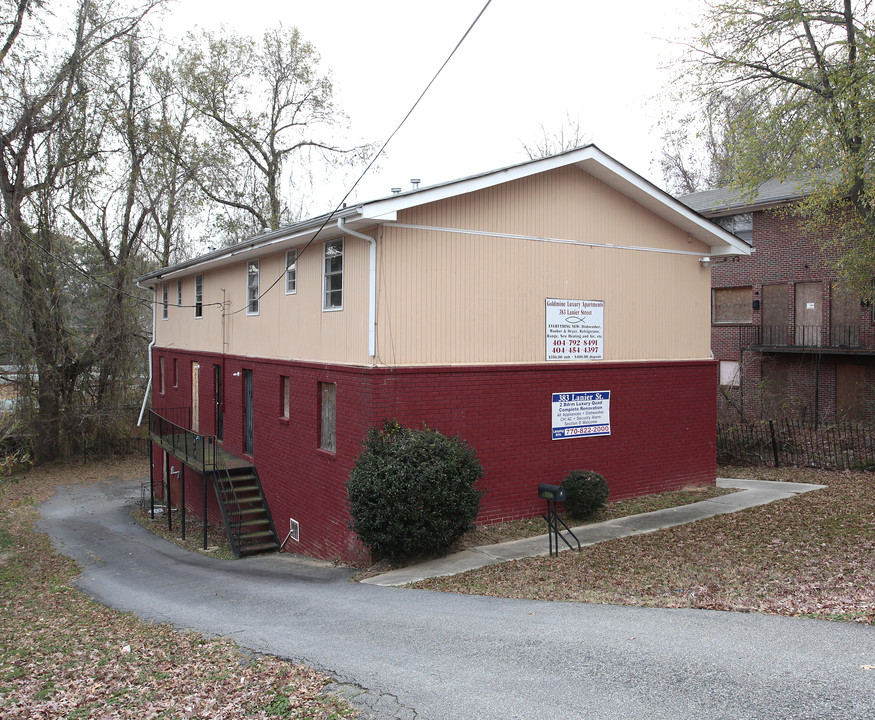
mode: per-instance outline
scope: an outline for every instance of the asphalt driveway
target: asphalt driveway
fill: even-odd
[[[114,608],[210,635],[229,636],[245,648],[303,662],[335,677],[342,688],[366,709],[362,717],[450,719],[524,718],[773,719],[859,719],[875,717],[875,628],[814,620],[692,610],[671,610],[496,599],[351,583],[352,571],[285,555],[228,562],[189,553],[149,533],[132,520],[127,510],[139,493],[138,483],[106,483],[61,489],[41,507],[41,529],[49,533],[60,550],[80,561],[83,573],[77,584],[85,593]]]

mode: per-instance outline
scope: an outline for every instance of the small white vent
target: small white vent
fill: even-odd
[[[290,528],[288,537],[299,543],[299,525],[298,521],[290,518],[289,523]]]

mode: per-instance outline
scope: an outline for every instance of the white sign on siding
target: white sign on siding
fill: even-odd
[[[556,299],[546,298],[546,360],[603,360],[604,324],[604,301],[586,300]]]

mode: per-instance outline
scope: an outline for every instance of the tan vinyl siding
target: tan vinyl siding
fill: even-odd
[[[192,308],[169,308],[171,321],[179,311],[182,322],[158,322],[157,345],[222,352],[221,311],[209,303],[221,303],[223,287],[232,313],[225,322],[225,352],[237,355],[355,364],[411,365],[426,364],[536,363],[545,361],[545,300],[551,298],[605,301],[604,361],[710,358],[710,272],[700,267],[697,258],[708,253],[708,247],[576,167],[571,166],[400,212],[396,222],[369,230],[377,240],[377,358],[368,357],[368,242],[347,235],[344,241],[344,298],[342,311],[322,312],[322,240],[299,252],[296,295],[285,295],[284,248],[259,257],[262,294],[277,277],[280,281],[262,297],[258,317],[245,314],[247,253],[235,265],[204,272],[204,319],[195,321]],[[677,254],[490,236],[490,232],[604,245],[609,244],[691,253]],[[402,225],[482,232],[475,234],[406,228]],[[192,294],[194,269],[184,284],[184,293]]]
[[[322,311],[322,241],[315,242],[305,251],[299,247],[297,290],[295,294],[285,294],[285,249],[260,257],[259,271],[261,296],[258,315],[246,315],[246,268],[249,257],[242,256],[240,262],[210,271],[204,269],[204,318],[196,319],[191,308],[169,309],[181,313],[157,329],[156,345],[221,353],[225,352],[232,355],[367,364],[367,314],[368,250],[366,241],[347,237],[344,242],[344,310]],[[227,312],[223,323],[222,313],[223,289]],[[193,275],[184,282],[193,286]]]
[[[543,362],[545,358],[545,298],[605,300],[605,361],[710,357],[710,275],[697,261],[708,249],[664,221],[573,167],[555,172],[408,211],[398,218],[400,224],[465,229],[594,243],[657,248],[695,253],[684,255],[410,229],[386,227],[380,249],[379,361],[386,364]]]

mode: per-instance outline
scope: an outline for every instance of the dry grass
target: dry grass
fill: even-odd
[[[863,472],[830,472],[801,469],[722,468],[721,476],[822,483],[828,488],[790,499],[657,532],[586,547],[581,553],[567,552],[556,558],[535,558],[491,566],[452,577],[427,580],[415,586],[454,592],[505,597],[759,612],[852,621],[875,624],[875,474]]]
[[[603,508],[585,519],[563,518],[570,527],[591,524],[648,512],[685,505],[736,492],[736,490],[720,488],[713,486],[692,486],[676,491],[671,491],[609,503]],[[547,533],[547,527],[543,518],[539,517],[485,526],[479,526],[464,536],[453,548],[454,552],[464,549],[542,535]]]
[[[78,465],[74,464],[35,469],[15,480],[0,479],[0,626],[0,719],[51,718],[187,718],[251,720],[258,718],[339,718],[353,715],[349,706],[322,694],[322,689],[331,679],[312,670],[274,658],[245,656],[230,640],[207,640],[198,634],[177,632],[168,626],[148,624],[88,600],[71,585],[78,571],[74,562],[54,552],[48,537],[32,530],[38,514],[33,504],[48,498],[57,484],[80,484],[112,478],[140,478],[149,471],[142,459]]]

